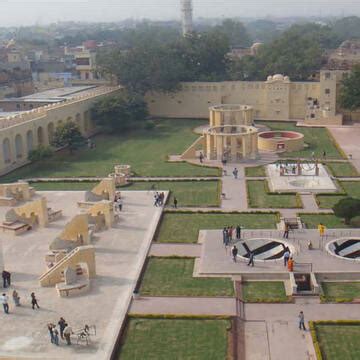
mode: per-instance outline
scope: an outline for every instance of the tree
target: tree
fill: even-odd
[[[72,154],[79,147],[84,144],[85,139],[81,134],[79,127],[72,121],[70,121],[63,124],[57,126],[54,133],[53,144],[56,147],[68,147],[70,154]]]
[[[360,17],[354,16],[348,16],[350,17],[345,17],[340,19],[336,21],[331,24],[331,27],[333,31],[341,40],[341,41],[354,39],[359,38],[360,38]]]
[[[147,105],[143,98],[137,95],[127,95],[125,96],[110,96],[102,99],[95,103],[92,109],[92,115],[98,125],[102,126],[105,130],[113,132],[118,132],[132,128],[138,127],[139,122],[144,122],[148,114]]]
[[[225,34],[227,38],[230,45],[232,46],[249,47],[251,44],[251,40],[246,28],[241,22],[230,19],[225,19],[222,24],[216,27],[215,29]]]
[[[339,98],[341,107],[345,109],[351,110],[355,110],[360,108],[360,65],[353,66],[353,68],[349,76],[342,81],[342,86],[340,92],[340,96]]]
[[[28,160],[30,160],[32,162],[43,160],[52,156],[53,154],[53,150],[50,148],[52,147],[40,145],[35,149],[30,151],[28,155]]]
[[[359,215],[360,215],[360,199],[357,199],[349,197],[341,200],[333,207],[334,213],[337,217],[344,218],[345,224],[350,224],[351,219]]]

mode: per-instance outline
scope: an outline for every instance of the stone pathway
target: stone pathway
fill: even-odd
[[[201,253],[201,244],[189,244],[181,243],[177,244],[171,243],[152,243],[149,254],[150,256],[165,257],[173,256],[186,257],[200,257]]]
[[[311,335],[309,331],[301,331],[298,329],[297,318],[299,312],[304,311],[306,323],[310,320],[358,320],[360,317],[360,307],[355,304],[314,304],[309,298],[300,298],[300,303],[292,304],[245,304],[245,317],[247,321],[245,323],[245,343],[246,359],[257,360],[271,359],[272,360],[282,360],[286,358],[294,360],[316,359],[312,343]]]
[[[217,315],[236,316],[236,299],[231,297],[141,297],[133,301],[130,308],[130,314],[154,314],[158,315],[162,314],[189,315]]]
[[[314,194],[308,193],[310,194],[300,194],[303,206],[303,212],[318,212],[319,208],[316,202]]]

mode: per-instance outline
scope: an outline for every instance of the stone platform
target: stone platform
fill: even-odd
[[[38,228],[19,236],[14,237],[6,234],[1,234],[3,248],[5,268],[12,273],[12,286],[6,292],[10,299],[10,314],[6,316],[0,308],[0,359],[108,359],[129,305],[135,285],[149,249],[152,237],[161,215],[162,209],[153,207],[153,192],[135,191],[128,192],[122,191],[124,207],[117,225],[112,229],[96,233],[94,241],[97,277],[92,280],[89,293],[69,298],[60,298],[54,287],[40,287],[38,278],[46,269],[44,259],[50,243],[62,230],[65,224],[78,212],[77,202],[84,199],[85,192],[63,191],[65,192],[38,192],[47,198],[49,207],[63,210],[64,217],[44,228]],[[79,329],[86,324],[96,326],[96,336],[91,336],[91,343],[87,346],[83,343],[77,345],[75,336],[72,346],[66,346],[63,340],[58,348],[50,342],[47,326],[49,322],[56,323],[62,315],[74,330]],[[35,292],[41,309],[31,310],[30,292]],[[11,295],[15,288],[21,298],[21,307],[14,307]],[[4,218],[7,207],[0,207],[0,219]]]

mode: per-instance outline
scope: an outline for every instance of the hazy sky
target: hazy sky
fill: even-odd
[[[0,0],[0,26],[17,25],[25,25],[37,23],[44,24],[61,20],[102,21],[114,21],[132,17],[137,19],[146,18],[161,20],[180,18],[180,0],[60,0]],[[269,15],[280,17],[291,15],[317,15],[327,16],[332,15],[360,15],[360,0],[249,0],[193,0],[195,17],[233,17],[238,16],[265,17]]]

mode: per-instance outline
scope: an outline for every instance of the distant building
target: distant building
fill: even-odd
[[[193,31],[193,13],[192,15],[193,9],[192,4],[192,0],[181,0],[181,4],[182,22],[182,31],[184,36],[191,34]]]
[[[331,51],[328,55],[328,60],[326,68],[332,70],[349,70],[355,65],[360,63],[360,40],[358,39],[356,40],[346,40],[340,45],[338,49]]]

